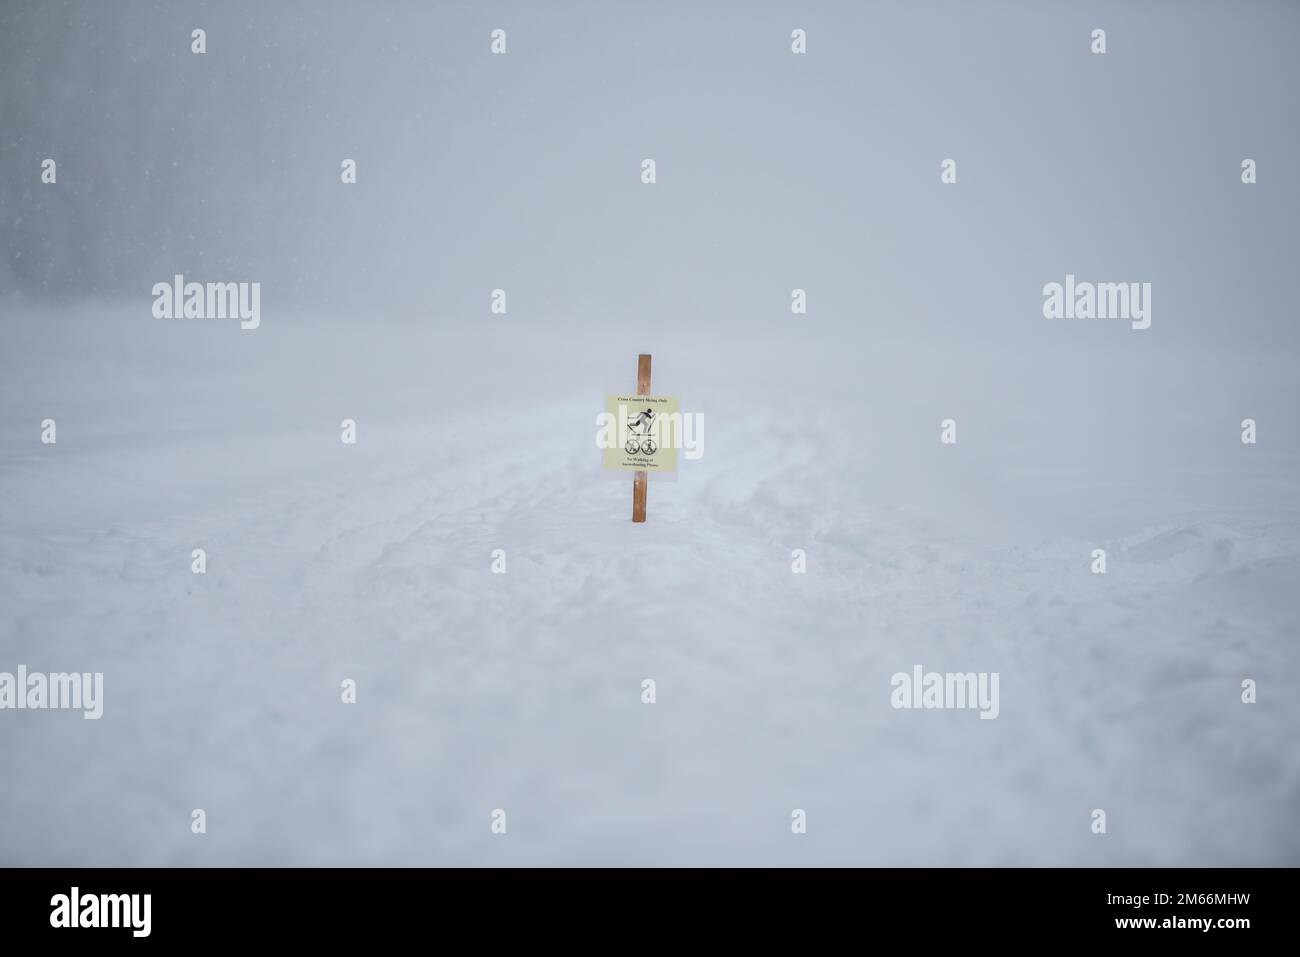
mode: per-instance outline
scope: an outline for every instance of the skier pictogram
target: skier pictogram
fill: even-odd
[[[643,412],[639,412],[629,420],[629,430],[630,434],[625,445],[625,451],[629,454],[635,454],[639,451],[643,455],[653,455],[657,450],[657,446],[650,435],[656,415],[652,409],[647,408]],[[638,436],[638,427],[641,431]]]

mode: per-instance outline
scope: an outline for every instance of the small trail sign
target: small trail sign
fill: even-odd
[[[678,398],[641,395],[622,395],[606,397],[606,410],[616,424],[616,445],[603,450],[603,467],[635,471],[676,471],[678,450],[673,439],[674,421],[679,412]]]
[[[637,394],[608,396],[605,409],[614,425],[614,441],[607,443],[603,450],[603,464],[605,468],[634,471],[632,522],[645,522],[649,472],[676,472],[681,423],[679,400],[673,397],[651,396],[651,356],[643,353],[638,359]]]

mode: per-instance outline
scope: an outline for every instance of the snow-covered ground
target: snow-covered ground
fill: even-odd
[[[1300,864],[1299,535],[1295,376],[1286,354],[1225,363],[1210,352],[1182,355],[1118,328],[1088,327],[1067,348],[1042,341],[1011,356],[953,342],[895,339],[779,318],[755,337],[669,324],[640,341],[600,324],[269,317],[253,333],[227,323],[154,322],[129,309],[6,310],[0,374],[0,670],[103,671],[105,713],[0,712],[0,864]],[[651,480],[648,524],[630,523],[630,479],[602,477],[593,437],[605,390],[632,387],[637,351],[653,352],[656,390],[705,415],[705,455],[671,482]],[[1000,673],[1000,715],[892,709],[889,677],[919,663],[928,670]],[[1260,421],[1259,445],[1240,444],[1239,420]],[[58,445],[40,445],[40,420],[57,420]],[[940,444],[939,421],[957,419],[958,444]],[[340,443],[341,419],[358,421],[358,444]],[[1090,573],[1092,549],[1108,550],[1108,574]],[[193,808],[207,811],[208,834],[190,834]],[[208,574],[191,574],[192,549],[207,550]],[[1240,702],[1245,677],[1258,680],[1258,704]],[[1107,835],[1090,833],[1092,809],[1107,811]],[[792,809],[807,811],[808,834],[791,834]],[[488,828],[495,808],[509,815],[504,838]],[[791,574],[791,551],[807,551],[807,574]],[[657,704],[641,704],[642,679],[656,680]],[[339,700],[343,678],[357,681],[357,704]],[[493,549],[506,550],[507,574],[491,573]]]

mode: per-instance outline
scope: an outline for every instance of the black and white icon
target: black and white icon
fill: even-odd
[[[625,444],[625,449],[628,454],[635,454],[639,451],[643,455],[653,455],[658,448],[651,435],[655,414],[652,410],[648,408],[638,413],[629,420],[629,436]]]

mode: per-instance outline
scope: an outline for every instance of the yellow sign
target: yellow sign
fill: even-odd
[[[677,452],[682,443],[682,423],[678,398],[637,395],[607,396],[600,441],[603,449],[603,464],[605,468],[651,472],[674,472],[677,467]]]

